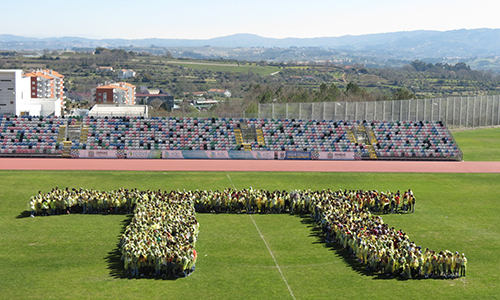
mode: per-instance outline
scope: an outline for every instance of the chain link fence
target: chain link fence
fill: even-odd
[[[451,128],[466,128],[496,126],[500,125],[500,95],[488,96],[444,98],[422,99],[377,101],[367,102],[332,102],[310,103],[281,103],[259,104],[258,118],[279,119],[306,119],[361,120],[413,121],[443,121]]]

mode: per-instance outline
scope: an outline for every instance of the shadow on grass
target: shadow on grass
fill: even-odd
[[[17,217],[16,215],[16,219],[19,219],[26,218],[30,217],[31,213],[30,215],[30,211],[26,210],[24,211],[22,211]]]
[[[361,263],[355,258],[353,258],[348,250],[343,248],[342,246],[336,243],[326,243],[326,237],[319,226],[316,223],[309,215],[296,215],[301,219],[300,222],[310,228],[311,232],[310,236],[318,238],[313,244],[322,244],[328,249],[335,252],[336,256],[341,258],[357,273],[361,275],[366,276],[373,277],[374,280],[379,280],[396,279],[392,277],[382,273],[376,273],[368,270],[365,265]],[[402,281],[407,279],[395,278]],[[426,279],[424,278],[415,278],[418,279]]]
[[[124,279],[145,279],[168,280],[175,280],[178,278],[172,277],[158,277],[147,274],[142,277],[135,277],[128,273],[124,268],[124,263],[121,259],[122,254],[120,250],[120,245],[119,245],[122,233],[123,233],[132,220],[133,214],[128,214],[125,219],[121,222],[122,228],[118,237],[118,241],[114,250],[110,251],[105,258],[108,264],[108,269],[110,274],[113,278]],[[146,273],[145,271],[141,273]]]
[[[128,214],[125,219],[121,223],[121,234],[117,237],[118,241],[115,248],[106,255],[105,259],[108,265],[108,269],[112,278],[133,279],[146,279],[169,280],[174,280],[178,278],[172,277],[158,277],[147,275],[146,273],[144,277],[134,277],[127,273],[127,272],[124,268],[124,264],[121,258],[121,253],[119,245],[122,233],[123,233],[132,220],[133,214]],[[29,218],[31,215],[30,211],[26,210],[20,213],[16,218],[17,219]],[[38,218],[45,216],[36,216]]]

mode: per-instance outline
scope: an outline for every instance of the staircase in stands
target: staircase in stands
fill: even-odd
[[[263,146],[265,146],[265,142],[262,129],[260,128],[256,128],[255,130],[256,134],[256,138],[257,138],[258,145]]]
[[[367,137],[367,142],[368,140],[367,147],[369,152],[370,158],[371,159],[376,160],[377,158],[377,156],[375,150],[375,146],[378,142],[373,131],[369,126],[366,125],[364,126]]]

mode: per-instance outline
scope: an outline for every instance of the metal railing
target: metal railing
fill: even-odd
[[[443,121],[450,129],[496,126],[500,126],[500,95],[493,96],[463,97],[402,100],[394,100],[363,102],[331,102],[309,103],[281,103],[259,104],[259,110],[257,118],[280,119],[353,120],[375,120],[398,121]]]

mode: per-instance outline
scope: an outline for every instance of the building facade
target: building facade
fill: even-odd
[[[117,83],[113,83],[106,85],[97,87],[95,90],[95,99],[97,104],[108,104],[131,105],[135,105],[136,95],[136,88],[135,86],[125,82],[121,82]]]
[[[31,78],[31,98],[57,98],[63,100],[64,92],[64,76],[52,70],[36,70],[38,71],[31,72],[24,75]]]
[[[21,115],[44,116],[53,115],[60,116],[63,110],[64,84],[64,76],[52,70],[41,70],[25,73],[21,70],[0,70],[0,114],[5,115]]]
[[[118,77],[121,79],[125,79],[134,78],[136,76],[136,72],[132,70],[121,69],[118,73]]]
[[[223,89],[210,89],[208,92],[209,95],[214,96],[227,97],[227,98],[231,97],[231,92],[229,90]]]

